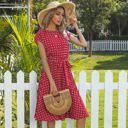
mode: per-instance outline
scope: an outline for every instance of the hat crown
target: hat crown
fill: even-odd
[[[53,1],[49,3],[46,8],[40,11],[37,16],[39,25],[41,26],[39,27],[44,27],[43,24],[44,26],[43,20],[45,16],[48,12],[49,11],[52,9],[54,9],[60,6],[62,6],[65,10],[65,14],[67,21],[68,24],[70,24],[70,23],[69,19],[68,21],[69,17],[71,17],[75,18],[76,17],[75,14],[75,4],[71,2],[65,2],[61,3],[57,1]]]
[[[54,1],[50,3],[47,5],[47,8],[53,8],[59,5],[60,3],[58,1]]]

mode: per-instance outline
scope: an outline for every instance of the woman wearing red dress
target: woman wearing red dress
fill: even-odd
[[[41,73],[38,88],[38,94],[36,107],[35,114],[34,118],[39,121],[47,121],[47,128],[55,128],[55,120],[63,120],[67,118],[75,119],[77,128],[85,128],[85,119],[89,116],[85,106],[81,98],[72,74],[71,69],[72,65],[70,64],[68,60],[69,52],[68,40],[69,40],[73,43],[82,47],[87,47],[87,43],[85,39],[79,29],[75,15],[75,4],[71,2],[60,3],[56,1],[55,1],[48,4],[46,9],[44,9],[38,13],[38,22],[41,28],[36,34],[35,37],[35,41],[39,49],[40,55],[42,62],[43,67]],[[55,115],[50,113],[46,110],[45,105],[42,99],[43,96],[47,94],[51,93],[56,96],[57,92],[58,91],[63,90],[65,89],[69,89],[72,97],[72,105],[69,111],[64,114],[60,115]],[[72,24],[76,30],[77,33],[79,37],[79,39],[74,36],[68,31],[66,31],[66,27],[70,24]]]

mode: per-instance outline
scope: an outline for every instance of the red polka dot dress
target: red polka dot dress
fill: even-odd
[[[43,44],[45,48],[46,54],[48,61],[49,68],[56,85],[58,91],[66,89],[69,89],[72,97],[73,102],[71,107],[69,111],[66,113],[62,115],[54,115],[48,112],[45,107],[43,100],[43,95],[49,94],[50,92],[50,84],[48,79],[46,73],[42,67],[42,70],[40,76],[38,87],[38,93],[36,107],[35,114],[34,118],[39,121],[61,120],[62,120],[66,118],[77,119],[84,118],[88,117],[88,113],[81,98],[78,90],[77,89],[71,70],[72,65],[69,63],[68,59],[69,53],[69,49],[68,42],[66,37],[70,38],[71,33],[68,31],[66,32],[65,30],[67,36],[64,36],[61,32],[57,31],[52,31],[41,29],[36,33],[34,40],[35,38],[35,43],[38,43],[39,40]]]

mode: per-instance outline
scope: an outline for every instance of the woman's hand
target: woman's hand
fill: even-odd
[[[79,39],[72,35],[70,37],[70,41],[75,44],[82,47],[86,48],[87,46],[87,42],[84,37],[79,28],[77,23],[77,19],[75,18],[70,18],[69,21],[70,21],[70,25],[72,25],[75,29],[79,37]]]
[[[57,88],[55,83],[54,80],[50,82],[50,93],[54,95],[54,96],[58,94]]]
[[[77,19],[75,18],[70,17],[69,20],[70,25],[76,28],[78,28],[77,21]]]

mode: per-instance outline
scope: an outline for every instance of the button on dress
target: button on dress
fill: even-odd
[[[64,114],[60,115],[54,115],[48,112],[45,107],[43,100],[43,95],[49,94],[50,92],[50,84],[45,71],[42,67],[42,70],[40,76],[38,87],[38,93],[36,107],[34,118],[39,121],[61,120],[63,120],[66,118],[76,119],[85,118],[89,116],[89,115],[85,107],[78,90],[74,79],[71,70],[72,65],[71,65],[68,60],[69,52],[68,38],[69,39],[71,34],[69,31],[65,31],[66,34],[65,35],[58,31],[59,30],[53,31],[41,29],[36,33],[34,40],[37,45],[38,41],[42,43],[45,49],[48,63],[50,70],[51,73],[57,87],[57,89],[58,91],[66,89],[69,89],[72,97],[72,105],[69,111]]]

